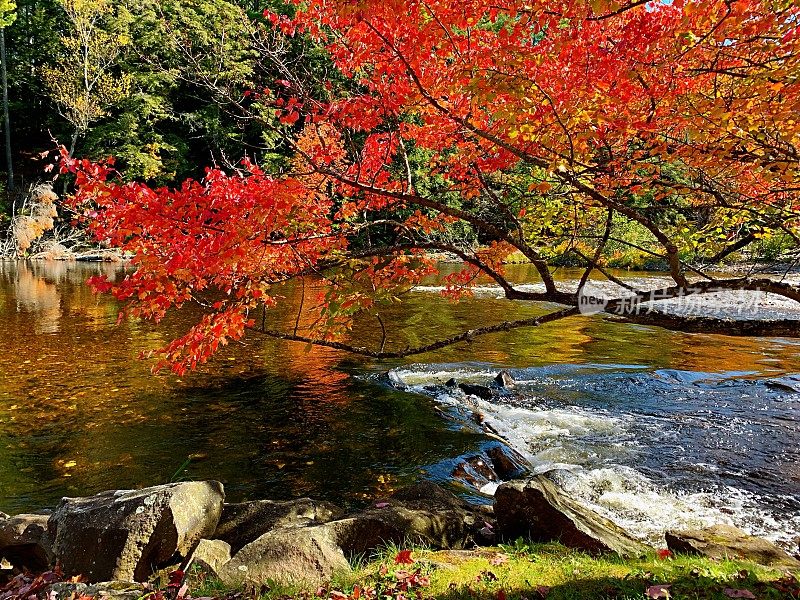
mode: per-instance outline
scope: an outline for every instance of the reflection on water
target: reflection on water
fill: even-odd
[[[231,499],[308,495],[353,504],[424,475],[442,473],[441,464],[480,447],[486,438],[443,421],[437,410],[437,397],[399,391],[378,383],[369,374],[418,363],[424,379],[455,363],[461,376],[483,377],[501,367],[515,368],[519,378],[530,380],[520,397],[482,409],[536,465],[577,464],[594,478],[564,481],[602,509],[638,515],[655,512],[664,495],[641,495],[642,489],[663,486],[687,495],[682,506],[705,506],[718,518],[719,490],[742,490],[741,507],[757,495],[775,497],[761,504],[800,510],[774,498],[800,497],[798,459],[786,450],[800,445],[800,385],[794,377],[800,370],[797,341],[683,334],[617,323],[600,317],[577,317],[536,329],[506,332],[404,361],[368,362],[330,350],[253,337],[228,347],[210,364],[186,378],[149,374],[150,363],[136,359],[141,351],[159,346],[183,332],[192,316],[167,319],[158,329],[133,320],[116,325],[117,305],[106,297],[94,297],[82,282],[98,272],[113,275],[118,266],[0,263],[0,511],[17,512],[52,505],[62,495],[82,495],[110,488],[150,485],[170,480],[188,457],[194,458],[183,477],[222,479]],[[453,305],[430,293],[412,293],[382,314],[396,346],[423,344],[470,326],[545,313],[553,307],[512,302],[485,295]],[[288,289],[288,305],[270,317],[277,323],[293,324],[301,291]],[[351,336],[359,343],[379,342],[374,320],[357,323]],[[514,280],[536,282],[528,267],[515,267]],[[733,472],[741,456],[748,457],[746,478]],[[760,530],[775,529],[765,517]]]
[[[229,347],[211,364],[183,380],[170,375],[151,376],[149,363],[137,359],[143,349],[158,347],[188,325],[175,318],[157,330],[145,323],[126,321],[116,327],[117,306],[108,298],[94,296],[82,282],[96,273],[113,274],[114,266],[0,263],[0,460],[0,510],[11,513],[52,505],[63,495],[81,495],[117,487],[145,486],[169,481],[188,457],[195,458],[182,477],[222,479],[230,499],[263,497],[282,498],[310,495],[353,504],[419,477],[421,468],[478,448],[483,439],[472,432],[454,431],[443,425],[431,400],[367,384],[349,376],[341,367],[343,356],[326,349],[307,350],[301,345],[259,338]],[[42,290],[40,298],[30,290]]]

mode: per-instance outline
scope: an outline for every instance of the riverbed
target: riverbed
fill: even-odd
[[[150,374],[151,363],[138,357],[184,331],[191,316],[172,318],[159,326],[128,320],[116,325],[118,307],[112,299],[94,296],[82,282],[93,274],[117,275],[120,266],[0,262],[0,511],[12,513],[53,506],[62,495],[85,495],[105,489],[151,485],[182,478],[222,480],[230,500],[311,496],[355,507],[420,478],[439,480],[467,493],[448,478],[459,458],[479,451],[492,438],[446,417],[454,407],[477,406],[491,425],[539,471],[557,467],[566,490],[645,539],[656,542],[664,529],[728,521],[796,550],[800,514],[800,342],[790,339],[753,339],[682,333],[621,323],[599,316],[580,316],[537,329],[506,332],[404,361],[371,362],[334,351],[256,337],[232,345],[196,373],[182,377]],[[466,327],[545,313],[553,306],[508,302],[487,284],[473,297],[454,305],[441,298],[435,281],[412,292],[383,315],[397,345],[417,345]],[[486,384],[500,368],[508,368],[518,382],[514,391],[487,402],[442,389],[447,378]],[[294,323],[298,291],[273,318],[277,325]],[[350,341],[375,342],[375,322],[358,323]],[[511,268],[513,279],[534,289],[538,284],[529,266]],[[767,306],[781,319],[794,308],[778,301]],[[392,371],[402,390],[387,384],[384,372]],[[565,270],[558,278],[567,285],[576,275]]]

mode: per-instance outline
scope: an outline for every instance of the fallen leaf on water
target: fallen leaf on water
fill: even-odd
[[[730,598],[739,598],[754,599],[757,597],[750,591],[745,589],[741,589],[725,588],[723,591],[724,594]]]
[[[661,599],[667,599],[671,598],[669,590],[672,584],[662,584],[660,585],[654,585],[647,588],[646,593],[646,597],[654,600]]]

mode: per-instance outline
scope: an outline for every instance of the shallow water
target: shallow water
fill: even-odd
[[[539,469],[561,466],[561,484],[644,539],[656,540],[665,527],[729,521],[793,547],[800,523],[800,347],[796,340],[731,338],[673,332],[618,323],[599,317],[577,317],[537,329],[507,332],[404,361],[368,362],[333,351],[254,337],[228,348],[198,373],[181,378],[149,374],[150,362],[138,360],[139,352],[161,345],[184,330],[189,318],[171,318],[159,328],[130,320],[116,325],[117,304],[107,298],[93,296],[81,282],[96,272],[116,273],[112,265],[0,264],[0,511],[17,512],[51,506],[63,495],[83,495],[110,488],[151,485],[182,477],[222,479],[230,499],[314,496],[355,506],[416,478],[446,479],[458,456],[475,452],[490,439],[443,417],[437,409],[477,404],[487,420]],[[395,346],[422,344],[465,327],[543,313],[553,307],[504,301],[490,288],[456,305],[437,297],[434,281],[383,313]],[[434,386],[452,377],[484,383],[500,368],[510,368],[520,383],[516,391],[494,402],[471,400]],[[351,338],[360,343],[376,342],[375,321],[357,323]],[[294,292],[274,321],[293,324],[300,295]],[[407,390],[395,390],[376,375],[391,368]],[[512,267],[514,280],[536,285],[529,267]],[[576,274],[566,271],[558,275],[567,282]]]

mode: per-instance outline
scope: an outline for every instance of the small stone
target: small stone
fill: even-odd
[[[515,385],[515,380],[507,370],[503,370],[498,373],[494,379],[495,384],[502,388],[513,388]]]

